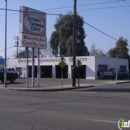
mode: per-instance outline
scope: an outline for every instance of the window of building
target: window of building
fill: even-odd
[[[120,71],[122,71],[126,72],[126,66],[124,65],[120,65]]]
[[[108,66],[106,65],[98,65],[98,70],[101,71],[107,71],[108,70]]]

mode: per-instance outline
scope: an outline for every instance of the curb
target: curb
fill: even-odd
[[[122,82],[116,82],[116,84],[119,84],[130,83],[130,81],[126,81]]]
[[[89,88],[94,87],[96,86],[92,85],[90,86],[77,87],[67,88],[56,88],[52,89],[54,88],[49,89],[39,88],[6,88],[9,90],[22,91],[26,91],[39,92],[43,91],[46,92],[60,91],[66,91],[78,89]]]

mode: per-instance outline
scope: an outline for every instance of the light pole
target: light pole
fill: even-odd
[[[7,52],[6,53],[7,49],[7,0],[5,0],[5,54],[4,67],[4,87],[6,87],[6,64]]]

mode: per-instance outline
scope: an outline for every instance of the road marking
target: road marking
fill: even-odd
[[[117,124],[119,122],[117,121],[113,121],[105,120],[93,119],[88,119],[86,120],[98,122],[108,123],[112,123]]]

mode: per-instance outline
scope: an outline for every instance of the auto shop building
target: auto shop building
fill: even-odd
[[[128,61],[127,59],[111,58],[104,57],[86,56],[82,56],[80,57],[76,57],[76,59],[80,60],[82,64],[79,68],[79,76],[80,78],[89,79],[97,79],[99,78],[97,72],[101,70],[106,71],[110,69],[111,68],[118,68],[128,72]],[[40,77],[43,78],[61,78],[61,68],[59,65],[61,58],[59,57],[51,57],[49,58],[40,58]],[[25,58],[21,58],[17,59],[7,59],[7,67],[14,68],[21,73],[21,77],[26,77],[26,69],[27,59]],[[63,78],[72,78],[72,72],[73,66],[72,68],[73,62],[73,58],[71,57],[64,57],[64,61],[66,64],[66,65],[63,69]],[[32,58],[29,58],[28,61],[28,76],[31,77],[32,75]],[[35,57],[35,64],[34,62],[35,67],[34,72],[35,77],[37,77],[38,61],[37,57],[36,59]],[[76,77],[78,77],[78,67],[76,67]]]

